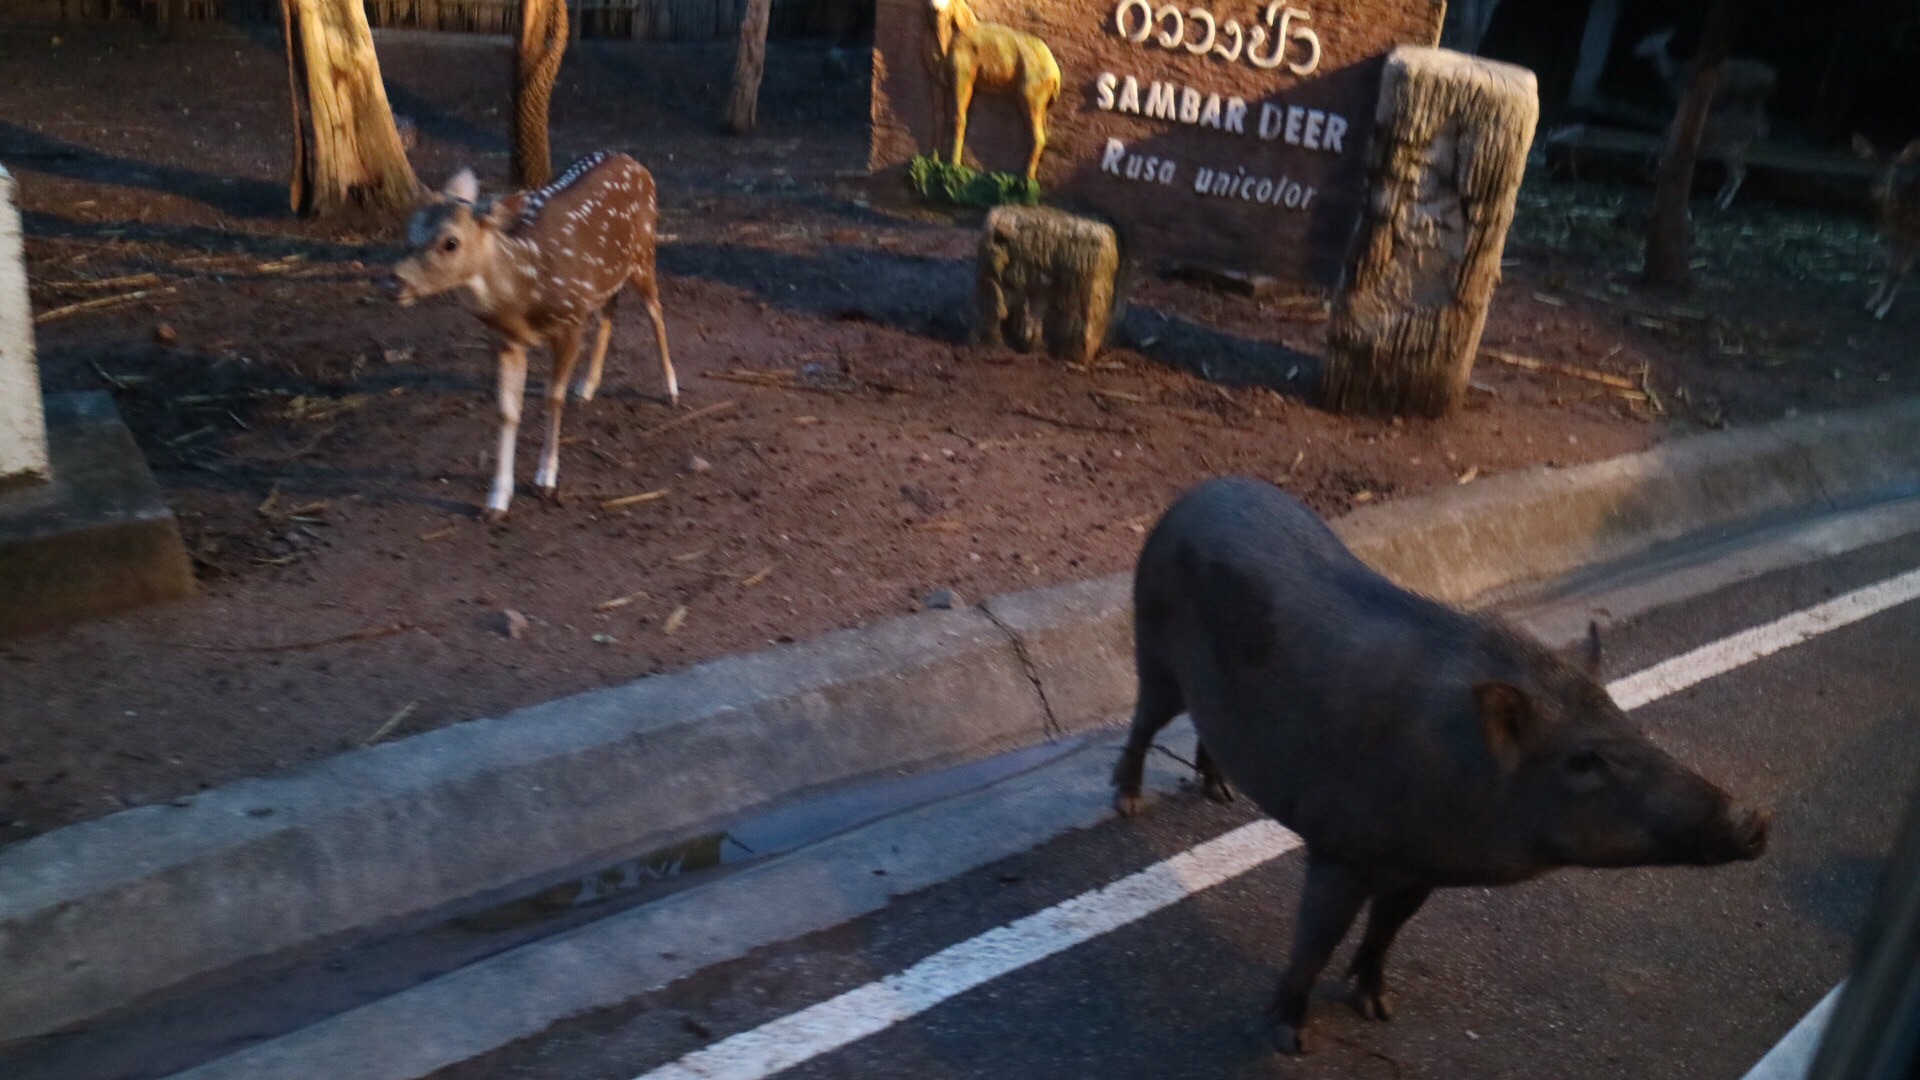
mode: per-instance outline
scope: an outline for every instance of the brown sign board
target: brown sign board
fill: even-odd
[[[1398,44],[1436,44],[1444,11],[1443,0],[877,0],[871,163],[874,173],[893,176],[916,154],[951,158],[955,84],[972,85],[962,160],[975,168],[1021,174],[1029,167],[1036,115],[1047,136],[1037,175],[1046,203],[1100,213],[1117,224],[1132,251],[1146,257],[1326,285],[1339,281],[1365,200],[1365,168],[1385,54]]]

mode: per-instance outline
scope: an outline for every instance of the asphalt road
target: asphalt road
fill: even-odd
[[[1440,892],[1405,929],[1389,965],[1399,1011],[1391,1024],[1364,1021],[1344,1004],[1344,947],[1319,986],[1306,1058],[1280,1058],[1268,1049],[1258,1017],[1286,955],[1302,873],[1295,851],[1090,941],[1018,969],[780,1074],[795,1080],[925,1078],[1371,1077],[1739,1077],[1845,974],[1853,934],[1920,770],[1920,601],[1815,637],[1641,708],[1634,715],[1670,752],[1775,814],[1772,850],[1758,862],[1707,870],[1567,871],[1509,889]],[[1245,803],[1221,808],[1191,795],[1163,800],[1141,817],[1084,830],[900,900],[874,915],[712,968],[623,1007],[565,1023],[540,1036],[437,1074],[437,1080],[634,1080],[705,1047],[900,971],[948,947],[1140,870],[1255,819]],[[1609,679],[1920,566],[1920,539],[1909,538],[1748,582],[1634,621],[1609,637]]]

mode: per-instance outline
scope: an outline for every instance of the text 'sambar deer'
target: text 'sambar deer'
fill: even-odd
[[[612,327],[612,310],[619,293],[630,281],[641,294],[653,323],[669,400],[678,405],[678,394],[658,292],[656,257],[658,208],[655,183],[648,170],[626,155],[602,151],[581,159],[545,188],[482,200],[472,170],[463,170],[414,215],[409,227],[410,254],[394,267],[395,294],[401,304],[462,287],[470,308],[499,338],[498,393],[501,421],[496,471],[485,512],[489,522],[505,518],[514,489],[514,456],[526,380],[527,351],[544,340],[551,352],[546,439],[534,482],[544,496],[556,497],[562,409],[589,315],[599,320],[593,355],[574,391],[582,402],[591,401],[599,386]]]
[[[1883,252],[1882,277],[1865,305],[1878,319],[1884,319],[1891,309],[1895,295],[1905,277],[1920,258],[1920,139],[1915,139],[1894,155],[1883,155],[1864,137],[1856,135],[1853,140],[1854,153],[1875,168],[1873,196],[1879,210],[1879,222]]]

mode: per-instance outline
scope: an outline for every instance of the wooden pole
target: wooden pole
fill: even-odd
[[[730,100],[723,118],[724,129],[733,134],[748,134],[754,130],[757,119],[757,98],[764,72],[767,40],[770,17],[770,0],[749,0],[740,25],[739,43]]]
[[[1692,288],[1692,227],[1688,204],[1694,178],[1699,143],[1704,130],[1723,64],[1728,56],[1745,6],[1744,0],[1716,0],[1710,12],[1688,92],[1672,122],[1659,165],[1653,208],[1649,223],[1642,276],[1649,286],[1679,291]]]

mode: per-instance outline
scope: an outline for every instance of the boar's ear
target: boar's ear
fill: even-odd
[[[1589,628],[1584,653],[1582,658],[1586,673],[1591,678],[1596,680],[1600,679],[1602,660],[1602,646],[1601,637],[1597,621],[1590,619]]]
[[[1876,161],[1878,155],[1872,143],[1859,133],[1852,135],[1851,148],[1857,158],[1870,163]]]
[[[1920,139],[1915,139],[1904,147],[1893,159],[1894,167],[1904,167],[1920,159]]]
[[[1474,685],[1473,691],[1479,711],[1482,731],[1489,750],[1504,772],[1510,773],[1516,769],[1539,724],[1539,718],[1532,701],[1525,691],[1508,683],[1488,682]]]

